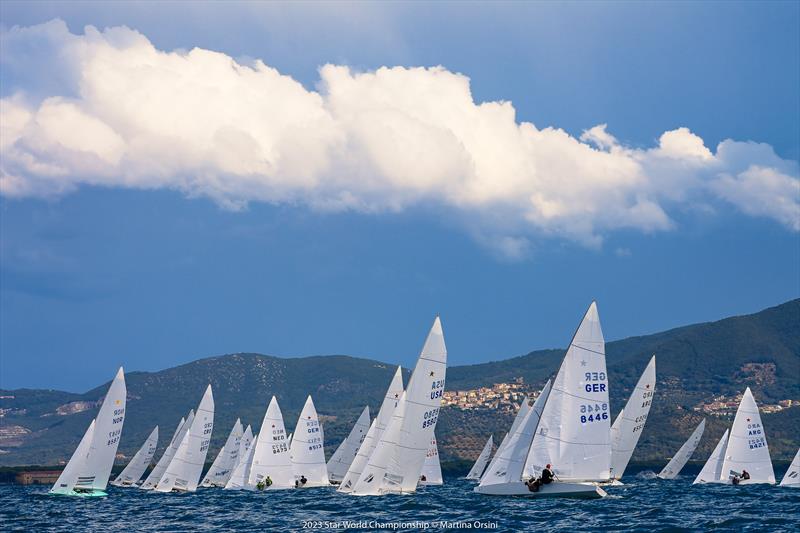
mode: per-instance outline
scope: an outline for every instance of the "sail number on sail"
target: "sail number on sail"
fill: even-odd
[[[422,428],[426,428],[436,424],[438,418],[439,408],[438,408],[425,412],[423,418]]]
[[[432,382],[430,397],[432,399],[434,399],[442,397],[444,388],[445,380],[437,380]]]
[[[582,424],[595,421],[606,420],[609,418],[608,409],[608,404],[606,403],[601,404],[583,404],[579,407],[582,414],[580,418]],[[591,413],[587,417],[586,413]]]
[[[747,427],[748,429],[748,441],[749,449],[754,449],[761,448],[766,446],[766,442],[763,435],[764,435],[761,424],[759,423],[749,423]]]
[[[592,381],[606,381],[606,373],[601,371],[602,372],[586,372],[585,375],[586,384],[585,385],[585,391],[590,393],[593,392],[606,392],[606,383],[587,383]]]

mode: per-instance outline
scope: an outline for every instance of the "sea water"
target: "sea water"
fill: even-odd
[[[83,498],[48,496],[48,487],[0,485],[0,531],[94,531],[98,532],[165,531],[325,531],[329,530],[400,531],[463,530],[555,532],[559,531],[800,531],[800,490],[764,485],[735,486],[719,485],[691,486],[695,471],[671,481],[654,479],[644,471],[625,476],[623,486],[607,488],[609,497],[595,500],[509,498],[484,496],[473,493],[474,482],[446,477],[444,486],[422,487],[416,494],[375,497],[357,497],[339,494],[332,488],[322,488],[265,492],[226,491],[219,489],[200,489],[194,494],[163,494],[131,488],[125,489],[109,486],[107,498]]]

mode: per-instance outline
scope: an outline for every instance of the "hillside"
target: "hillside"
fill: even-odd
[[[692,407],[720,395],[734,395],[750,385],[759,402],[773,403],[785,399],[800,400],[800,299],[750,315],[683,327],[655,334],[607,343],[607,358],[613,412],[619,411],[652,353],[657,355],[658,384],[653,409],[633,461],[664,461],[682,442],[701,417]],[[258,427],[270,397],[277,394],[289,429],[293,427],[307,394],[311,394],[324,421],[327,454],[331,453],[366,403],[374,413],[395,367],[378,361],[344,356],[321,356],[287,359],[257,354],[235,354],[203,359],[158,372],[127,372],[129,402],[120,452],[131,456],[155,423],[160,425],[163,434],[172,432],[179,418],[196,405],[207,383],[213,385],[217,412],[211,454],[222,444],[236,417]],[[27,389],[0,392],[0,465],[53,464],[68,457],[97,409],[96,404],[108,387],[107,383],[83,394]],[[448,368],[447,390],[473,389],[522,378],[525,383],[538,386],[557,371],[564,350],[541,350],[507,360]],[[512,414],[490,409],[463,410],[449,407],[443,409],[437,429],[443,460],[465,459],[476,455],[490,431],[499,439],[509,426]],[[774,459],[790,459],[800,442],[800,407],[794,407],[763,417]],[[709,426],[698,456],[707,455],[730,418],[709,417]],[[767,374],[754,374],[745,366],[749,363],[772,363]],[[566,345],[570,332],[564,332]]]

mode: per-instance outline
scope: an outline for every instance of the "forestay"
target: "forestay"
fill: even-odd
[[[272,482],[268,489],[285,489],[294,487],[294,477],[290,454],[290,449],[284,422],[281,411],[276,398],[273,395],[266,411],[258,437],[255,441],[253,460],[248,481],[249,485],[255,486],[269,477]]]
[[[677,477],[682,469],[692,456],[700,441],[704,432],[705,426],[705,418],[695,429],[689,438],[681,447],[664,468],[657,476],[662,479],[673,479]]]
[[[339,445],[327,464],[328,477],[331,482],[341,482],[355,458],[361,445],[365,439],[370,426],[370,420],[369,407],[365,406],[359,417],[348,435]]]
[[[738,408],[731,431],[722,468],[722,479],[726,481],[730,480],[735,476],[741,476],[742,470],[747,470],[750,476],[749,480],[743,480],[742,483],[752,484],[757,483],[775,484],[775,477],[771,461],[764,429],[761,420],[759,410],[749,386],[743,396]]]
[[[610,418],[604,340],[596,305],[594,301],[587,311],[571,342],[554,382],[537,431],[533,440],[530,459],[535,472],[539,473],[546,464],[551,464],[556,475],[563,481],[604,481],[609,479],[611,450],[610,441]]]
[[[466,476],[466,479],[475,480],[479,480],[483,474],[490,459],[493,446],[493,435],[490,435],[472,467]]]
[[[728,437],[729,431],[726,430],[713,450],[711,455],[692,484],[705,483],[717,483],[722,482],[721,475],[725,452],[725,449],[728,443]]]
[[[437,441],[434,437],[426,454],[426,458],[420,476],[420,485],[442,485],[443,481],[440,462],[439,458]]]
[[[783,478],[780,484],[782,486],[797,488],[800,487],[800,449],[799,449]]]
[[[321,425],[312,399],[309,394],[298,420],[294,434],[290,444],[290,454],[295,480],[302,485],[301,477],[305,477],[307,481],[303,486],[309,487],[318,486],[328,486],[329,482],[324,451],[324,433]]]
[[[143,444],[130,461],[114,481],[110,482],[116,486],[130,486],[136,484],[141,478],[143,474],[152,461],[156,451],[159,431],[156,425]]]
[[[191,409],[186,419],[182,418],[177,427],[170,442],[154,468],[141,486],[139,487],[146,490],[154,489],[165,472],[176,452],[184,436],[188,430],[194,418],[194,410]]]
[[[404,391],[403,387],[402,368],[398,367],[387,390],[377,416],[370,426],[366,436],[342,481],[338,491],[343,492],[351,492],[358,481],[383,434],[391,420]]]
[[[200,486],[207,487],[224,487],[230,478],[237,463],[240,449],[243,431],[241,421],[237,418],[225,443],[218,453],[212,465],[203,480]]]
[[[644,427],[650,410],[655,389],[656,379],[656,359],[653,355],[641,376],[624,408],[619,414],[611,428],[611,479],[617,479],[622,478]]]
[[[211,385],[208,385],[199,405],[192,422],[182,440],[173,458],[155,489],[159,492],[181,491],[194,492],[198,485],[207,454],[213,429],[214,409],[214,403]]]

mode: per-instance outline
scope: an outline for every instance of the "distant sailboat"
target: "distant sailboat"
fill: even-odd
[[[158,439],[158,426],[155,426],[151,433],[131,460],[123,470],[110,484],[121,487],[127,487],[137,484],[147,468],[151,463],[156,451]]]
[[[427,453],[420,477],[419,485],[443,485],[443,479],[439,457],[437,441],[434,436],[431,442],[430,448]]]
[[[365,439],[370,426],[370,418],[369,407],[366,405],[347,437],[339,445],[327,464],[328,476],[331,483],[340,483],[344,478],[349,468],[353,462],[358,452],[359,448]]]
[[[237,463],[243,432],[241,421],[237,419],[224,445],[220,450],[208,472],[201,483],[201,487],[225,487],[232,474]]]
[[[799,449],[779,485],[781,486],[796,488],[800,488],[800,451]]]
[[[198,485],[207,454],[213,429],[214,411],[214,403],[211,385],[208,385],[197,409],[194,418],[164,474],[154,489],[158,492],[194,492]]]
[[[324,432],[312,399],[309,395],[301,412],[290,446],[291,459],[295,482],[297,487],[317,487],[330,485],[324,451]],[[301,479],[306,478],[305,484]]]
[[[692,484],[707,483],[720,483],[725,451],[728,442],[729,430],[726,430],[718,442],[709,458],[696,478]]]
[[[483,474],[489,462],[493,446],[493,435],[490,435],[478,457],[466,477],[466,479],[473,480],[479,480]]]
[[[232,475],[225,486],[225,490],[255,490],[255,486],[249,484],[249,478],[255,449],[254,442],[257,437],[253,437],[250,426],[245,430],[245,435],[242,440],[242,444],[247,444],[240,449],[240,458],[234,470]]]
[[[677,477],[682,469],[692,456],[702,437],[705,427],[705,418],[696,428],[686,442],[681,447],[664,468],[657,477],[663,479],[673,479]]]
[[[168,466],[177,451],[178,447],[194,418],[194,410],[191,409],[186,419],[182,418],[177,427],[170,442],[154,468],[145,480],[139,487],[144,490],[151,490],[155,488]]]
[[[656,379],[656,358],[653,356],[642,374],[625,406],[616,419],[611,427],[611,479],[618,480],[622,477],[640,437],[650,410],[655,389]]]
[[[506,436],[480,480],[480,486],[485,487],[498,484],[517,483],[526,475],[524,471],[531,444],[545,404],[551,389],[551,382],[548,380],[532,407],[528,407],[524,410],[525,416],[517,425],[512,424],[512,428]],[[476,488],[477,493],[483,490]]]
[[[272,396],[263,420],[260,432],[254,443],[254,454],[247,484],[258,488],[263,481],[263,488],[272,490],[294,488],[294,475],[290,455],[290,447],[281,411],[276,398]],[[266,485],[270,480],[272,484]]]
[[[436,426],[445,384],[447,354],[441,322],[437,316],[426,339],[405,392],[396,408],[389,425],[378,443],[353,491],[357,495],[377,495],[389,493],[408,493],[416,490],[427,452]]]
[[[404,391],[402,373],[402,368],[398,367],[386,392],[377,416],[373,421],[364,440],[359,448],[355,458],[349,468],[337,490],[341,492],[351,492],[361,475],[378,443],[390,421]]]
[[[526,461],[525,475],[539,475],[547,464],[551,464],[558,480],[541,486],[538,491],[532,493],[521,479],[489,485],[480,485],[474,489],[481,494],[531,497],[564,496],[591,498],[602,497],[607,494],[595,484],[609,479],[611,451],[607,377],[605,358],[605,345],[596,305],[593,301],[584,316],[571,342],[545,403]]]
[[[65,468],[50,491],[51,494],[79,496],[104,496],[121,435],[125,416],[126,398],[126,388],[123,369],[120,368],[112,382],[96,417],[91,423]]]

